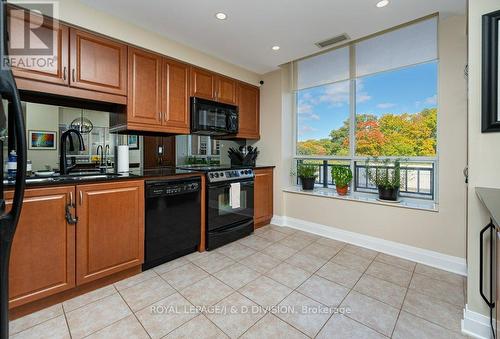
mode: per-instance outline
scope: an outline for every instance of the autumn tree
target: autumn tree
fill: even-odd
[[[363,156],[432,156],[436,155],[437,139],[437,108],[432,108],[413,114],[406,113],[402,114],[387,113],[379,117],[371,114],[357,114],[356,119],[356,155]],[[310,140],[299,142],[297,147],[298,155],[332,155],[343,156],[349,154],[349,120],[347,119],[340,128],[332,130],[329,135],[330,139]]]

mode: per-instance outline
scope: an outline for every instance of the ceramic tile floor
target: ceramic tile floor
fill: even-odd
[[[456,338],[460,338],[460,323],[464,302],[465,279],[461,276],[363,248],[299,231],[270,225],[257,230],[255,234],[211,252],[194,253],[135,276],[11,322],[11,337],[18,338],[258,338]]]

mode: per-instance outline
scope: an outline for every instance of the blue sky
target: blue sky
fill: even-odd
[[[357,113],[366,113],[380,116],[386,113],[400,114],[405,113],[416,113],[425,108],[437,107],[437,62],[432,62],[394,71],[386,72],[358,79],[356,83],[357,90],[356,103]],[[330,131],[340,127],[349,116],[349,81],[332,84],[299,91],[297,95],[299,116],[298,123],[298,137],[299,141],[314,139],[328,138]]]

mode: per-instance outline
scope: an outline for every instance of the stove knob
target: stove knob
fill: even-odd
[[[221,172],[220,175],[222,177],[224,177],[224,172]]]
[[[213,172],[212,174],[211,172],[209,175],[210,178],[213,178],[214,176]]]
[[[215,173],[214,175],[216,179],[217,178],[219,177],[219,173]]]

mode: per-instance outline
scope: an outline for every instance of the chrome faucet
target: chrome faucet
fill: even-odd
[[[108,165],[108,159],[110,152],[110,146],[107,144],[105,147],[105,153],[104,151],[105,157],[105,167],[107,171]]]
[[[103,147],[102,145],[98,145],[97,148],[96,153],[97,151],[97,155],[99,158],[99,167],[101,170],[103,163]],[[100,150],[101,152],[98,151]],[[99,155],[100,153],[100,157]]]
[[[83,138],[81,134],[78,130],[74,129],[70,129],[62,133],[60,140],[60,174],[63,175],[68,174],[76,165],[76,159],[73,155],[71,158],[71,165],[67,165],[66,144],[66,139],[69,139],[69,145],[70,143],[69,151],[75,151],[72,135],[73,134],[77,136],[79,140],[79,150],[84,152],[85,147]]]

